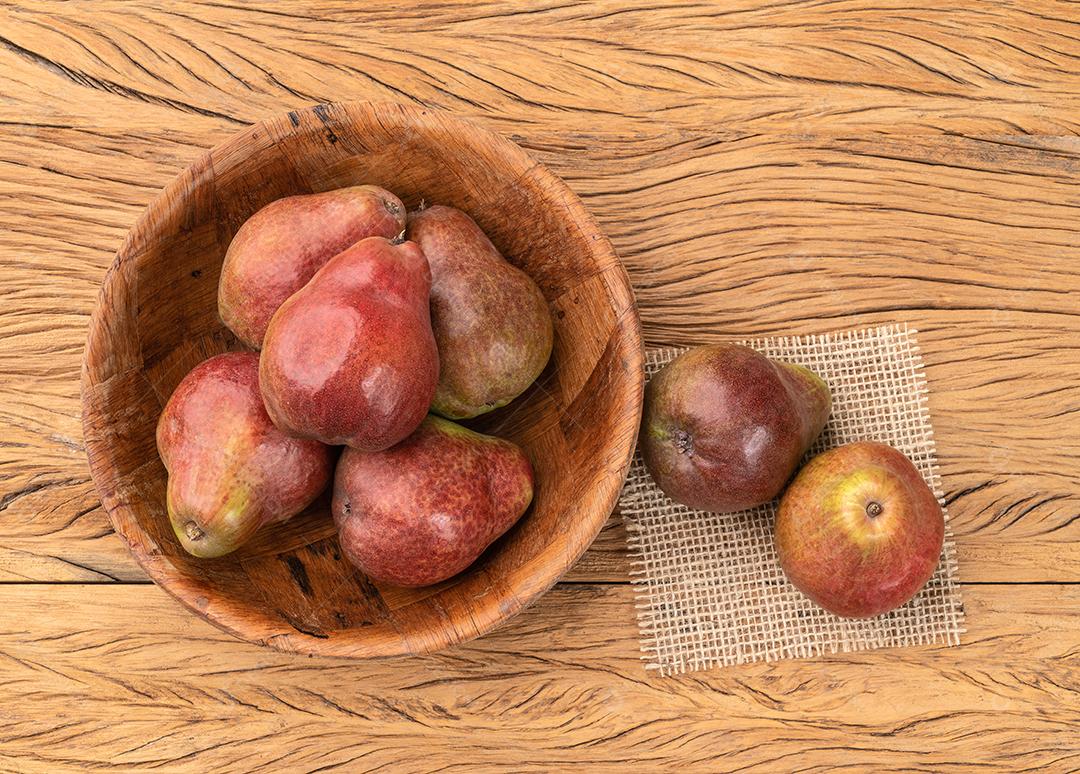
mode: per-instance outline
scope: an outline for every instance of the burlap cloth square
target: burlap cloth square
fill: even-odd
[[[666,675],[710,667],[839,652],[940,642],[955,646],[964,630],[954,542],[947,515],[942,559],[935,574],[923,590],[904,607],[874,619],[846,620],[825,612],[800,594],[787,580],[777,560],[772,535],[775,503],[738,513],[716,514],[694,511],[665,498],[636,454],[619,502],[627,531],[637,603],[642,655],[647,667]],[[809,454],[857,440],[876,440],[891,444],[912,459],[944,506],[927,403],[927,386],[914,330],[900,325],[821,335],[743,341],[769,357],[805,365],[826,380],[832,390],[833,408],[828,424]],[[646,373],[649,378],[684,349],[653,349],[646,353]]]

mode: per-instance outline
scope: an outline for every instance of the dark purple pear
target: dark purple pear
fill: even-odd
[[[737,511],[767,503],[779,495],[803,456],[825,426],[831,407],[831,396],[825,381],[804,367],[770,359],[750,348],[729,343],[696,347],[674,359],[652,378],[646,389],[640,443],[644,461],[656,483],[671,499],[696,509],[715,512]]]

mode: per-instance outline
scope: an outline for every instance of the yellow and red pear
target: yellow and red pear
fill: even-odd
[[[858,442],[832,449],[814,457],[802,469],[781,498],[775,525],[775,541],[780,562],[792,584],[820,606],[838,615],[857,618],[877,616],[908,602],[932,576],[940,558],[944,534],[944,516],[939,502],[911,461],[898,450],[878,442]]]
[[[332,450],[320,443],[289,437],[273,425],[264,407],[258,384],[258,354],[247,352],[233,352],[211,357],[192,370],[174,390],[159,419],[156,431],[157,448],[168,472],[167,501],[168,517],[183,548],[193,555],[205,558],[219,557],[238,548],[264,524],[286,520],[303,510],[328,484],[332,470]]]

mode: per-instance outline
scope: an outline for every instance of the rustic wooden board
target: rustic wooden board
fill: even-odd
[[[1080,16],[1074,3],[898,0],[627,4],[552,0],[522,5],[398,2],[241,5],[226,2],[66,3],[0,3],[0,599],[6,613],[0,635],[0,768],[31,772],[106,766],[208,771],[255,765],[302,770],[545,768],[586,760],[597,770],[621,768],[958,770],[967,765],[1066,772],[1077,767],[1080,542],[1080,183]],[[645,674],[638,663],[623,530],[615,517],[563,584],[502,633],[437,657],[362,665],[293,659],[243,645],[191,618],[147,581],[107,524],[84,463],[76,386],[87,323],[102,276],[126,230],[158,190],[202,151],[253,121],[314,101],[385,98],[446,108],[516,139],[569,182],[611,237],[635,283],[647,340],[667,344],[906,321],[921,332],[943,477],[959,548],[970,631],[960,649],[922,649],[743,667],[665,681]]]
[[[240,124],[288,106],[364,94],[498,116],[503,128],[550,125],[581,130],[601,123],[625,132],[657,125],[713,130],[718,124],[754,131],[789,130],[879,131],[1074,134],[1080,126],[1080,77],[1074,7],[1068,2],[1039,1],[1013,5],[957,0],[944,7],[922,0],[769,3],[749,0],[714,5],[663,0],[639,7],[621,3],[548,0],[523,6],[466,3],[326,2],[313,11],[204,2],[177,2],[68,4],[51,0],[4,8],[1,21],[8,99],[24,118],[52,123],[136,128],[172,125]],[[55,99],[42,105],[41,86]]]
[[[1068,771],[1080,763],[1075,729],[1080,722],[1080,654],[1080,590],[1075,586],[970,586],[963,589],[971,626],[963,648],[926,647],[746,666],[665,679],[644,671],[632,643],[636,630],[626,585],[561,585],[503,630],[437,656],[376,662],[294,658],[240,643],[184,612],[155,586],[14,586],[0,587],[6,623],[0,631],[0,681],[27,700],[6,704],[0,724],[0,761],[26,772],[147,767],[168,771],[327,770],[471,771],[501,765],[515,771],[547,771],[585,762],[591,771],[676,770],[771,772],[788,770],[961,771],[977,760],[1008,770]]]

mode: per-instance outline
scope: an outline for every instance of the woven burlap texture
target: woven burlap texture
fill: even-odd
[[[957,645],[964,628],[953,537],[947,518],[942,559],[931,581],[905,606],[875,619],[846,620],[826,612],[801,595],[787,580],[777,560],[772,535],[775,503],[738,513],[718,514],[695,511],[672,502],[659,490],[636,454],[619,502],[628,535],[643,657],[646,667],[667,675],[711,667],[886,647],[936,643]],[[902,325],[829,334],[741,341],[770,357],[806,366],[826,380],[833,395],[830,420],[809,454],[858,440],[876,440],[895,446],[912,460],[944,506],[927,403],[927,386],[915,332]],[[646,373],[649,378],[684,349],[650,349],[646,354]]]

